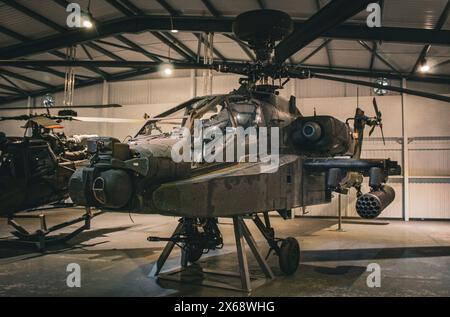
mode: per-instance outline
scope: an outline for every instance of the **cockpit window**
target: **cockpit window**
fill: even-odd
[[[259,104],[254,100],[248,97],[232,95],[227,95],[223,96],[211,96],[200,98],[195,98],[168,111],[166,115],[161,119],[157,120],[149,120],[137,134],[149,136],[165,133],[169,133],[178,131],[180,127],[187,127],[192,132],[195,120],[200,120],[204,129],[220,129],[224,134],[227,127],[233,127],[240,126],[245,129],[252,126],[259,126],[262,121],[262,113]]]
[[[235,119],[237,126],[242,126],[243,128],[247,128],[253,126],[259,126],[261,122],[262,117],[261,110],[259,104],[254,101],[250,99],[242,98],[230,98],[229,103],[230,109]]]
[[[156,119],[149,119],[139,131],[136,136],[154,136],[159,135],[165,133],[170,133],[175,130],[179,130],[179,128],[185,125],[189,118],[189,114],[196,110],[200,108],[205,104],[209,102],[214,97],[208,96],[210,97],[196,98],[175,107],[163,113],[160,118]]]

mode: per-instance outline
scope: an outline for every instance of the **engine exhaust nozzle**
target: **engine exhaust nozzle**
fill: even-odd
[[[387,185],[383,185],[379,190],[373,191],[360,196],[357,200],[356,205],[356,210],[359,216],[365,219],[373,219],[379,216],[384,209],[394,200],[395,196],[395,192],[393,188]]]

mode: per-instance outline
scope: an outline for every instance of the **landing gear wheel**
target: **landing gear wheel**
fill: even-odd
[[[291,275],[295,273],[298,268],[300,259],[300,249],[298,241],[292,237],[287,237],[282,243],[280,248],[279,259],[279,264],[281,271],[287,275]]]
[[[187,258],[190,263],[194,263],[198,261],[201,257],[203,253],[203,250],[200,246],[195,244],[192,244],[187,247],[186,252]]]

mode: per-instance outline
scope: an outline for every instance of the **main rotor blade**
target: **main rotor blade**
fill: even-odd
[[[77,116],[75,117],[68,117],[63,119],[66,119],[76,121],[86,122],[90,122],[111,123],[143,123],[147,120],[143,119],[138,119],[118,118],[98,117],[81,117]]]
[[[143,123],[149,121],[153,121],[158,122],[156,121],[175,120],[181,120],[187,118],[188,118],[188,116],[178,117],[171,117],[159,118],[151,117],[140,119],[122,118],[100,117],[88,117],[73,116],[69,117],[60,117],[63,119],[85,122],[89,122],[112,123]]]
[[[402,93],[408,94],[446,102],[450,102],[450,97],[445,96],[416,90],[408,89],[400,87],[388,85],[387,86],[371,82],[364,81],[332,76],[324,75],[315,73],[311,75],[313,77],[326,80],[341,82],[370,87]]]
[[[319,37],[325,32],[342,23],[367,7],[368,4],[374,2],[373,0],[354,0],[350,1],[346,0],[333,0],[324,7],[305,22],[302,26],[287,37],[278,44],[275,49],[275,60],[277,63],[281,63],[301,49],[305,47]]]
[[[23,107],[0,107],[0,111],[5,110],[19,110],[28,111],[38,109],[62,109],[83,108],[93,108],[97,109],[108,108],[118,108],[123,106],[119,104],[106,104],[104,105],[73,105],[69,107],[70,106],[54,106],[49,108],[42,106],[29,108]]]
[[[102,60],[53,60],[0,60],[0,66],[16,67],[29,66],[65,67],[94,67],[117,68],[157,68],[167,63],[161,62],[139,61],[124,61]],[[193,68],[202,69],[209,68],[212,66],[199,63],[185,63],[175,62],[170,64],[172,67],[180,69],[188,69]]]

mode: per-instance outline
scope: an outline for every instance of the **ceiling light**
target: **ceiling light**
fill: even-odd
[[[161,65],[161,71],[164,76],[171,76],[173,73],[173,65],[168,63]]]
[[[178,33],[178,30],[174,29],[173,30],[172,28],[171,33]]]
[[[420,70],[422,73],[426,73],[426,72],[430,71],[430,67],[429,64],[423,64],[422,66],[421,64]]]
[[[90,12],[83,12],[81,17],[82,25],[83,28],[90,29],[94,26],[93,19],[93,18]]]
[[[91,21],[87,20],[83,20],[83,27],[88,29],[92,28],[93,25]]]

